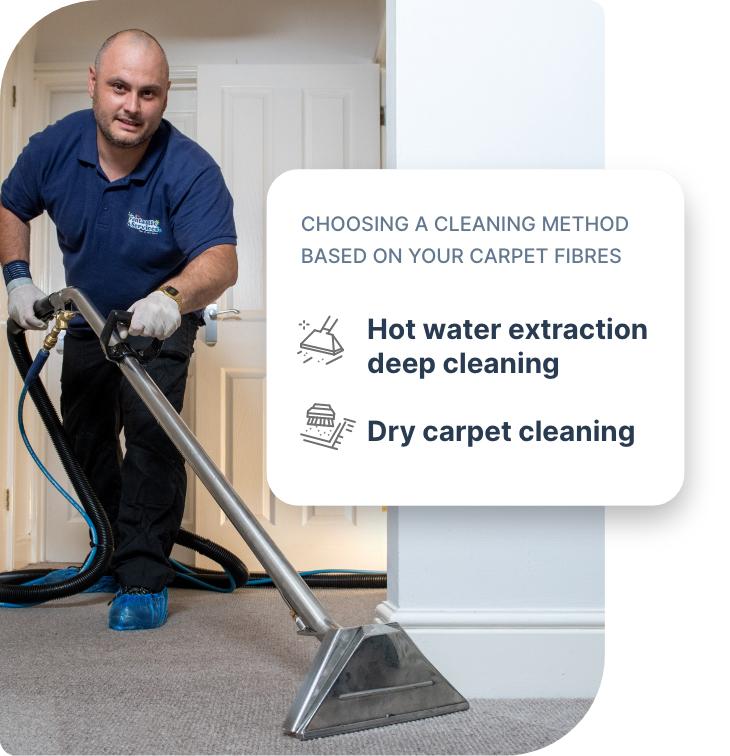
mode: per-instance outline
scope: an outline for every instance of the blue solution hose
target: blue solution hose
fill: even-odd
[[[45,466],[36,453],[32,446],[25,430],[23,418],[23,410],[26,395],[31,384],[39,375],[50,355],[49,351],[43,348],[39,352],[28,371],[20,396],[18,406],[18,424],[21,437],[28,452],[35,463],[54,488],[76,509],[86,522],[92,534],[92,549],[80,569],[79,574],[91,564],[96,554],[98,542],[96,530],[92,521],[81,505],[66,491]],[[225,573],[229,584],[228,588],[220,588],[195,577],[191,569],[173,559],[169,560],[174,566],[179,577],[207,590],[222,592],[234,592],[236,585],[233,577],[227,570]],[[0,604],[0,606],[15,607],[23,607],[33,606],[37,604]],[[21,585],[33,585],[41,582],[45,579],[41,577],[27,582]]]
[[[332,568],[328,569],[317,569],[305,571],[300,571],[298,574],[302,577],[306,577],[314,575],[327,574],[358,575],[374,575],[381,576],[383,573],[379,571],[351,569],[339,569]],[[273,580],[269,577],[260,577],[251,579],[247,582],[246,586],[256,586],[273,585]]]
[[[48,350],[42,348],[36,356],[27,373],[18,403],[17,421],[21,437],[28,452],[35,463],[54,488],[60,493],[62,497],[76,509],[85,521],[92,535],[92,548],[78,572],[82,572],[92,563],[97,552],[98,541],[97,532],[91,519],[83,508],[55,478],[42,462],[33,448],[27,435],[24,424],[23,413],[25,398],[32,383],[39,375],[50,355]],[[174,566],[179,577],[203,589],[219,592],[233,592],[237,586],[231,573],[224,570],[228,583],[228,588],[220,588],[196,577],[191,569],[173,559],[169,560]],[[43,602],[25,604],[18,604],[0,603],[0,607],[31,607]],[[40,577],[20,584],[24,586],[36,585],[44,581],[46,577]]]
[[[90,563],[98,543],[96,530],[92,521],[81,505],[66,491],[45,466],[34,450],[26,434],[23,418],[23,409],[26,395],[31,384],[38,376],[50,354],[48,350],[41,349],[32,364],[27,374],[20,396],[18,406],[18,424],[21,437],[31,457],[44,475],[55,489],[76,509],[86,522],[92,533],[93,553],[88,556],[81,570]]]
[[[92,534],[92,548],[79,571],[80,573],[91,564],[97,552],[98,541],[96,528],[83,507],[66,491],[45,466],[34,450],[27,435],[24,424],[23,413],[25,399],[31,384],[39,375],[50,355],[48,350],[42,348],[38,353],[27,373],[18,403],[17,418],[20,434],[24,444],[31,457],[44,475],[55,489],[76,509],[86,522]],[[24,604],[12,603],[0,603],[0,607],[7,608],[25,608],[35,606],[42,602]],[[22,584],[26,586],[35,585],[41,582],[44,578],[37,578]]]
[[[79,575],[92,563],[97,552],[98,538],[93,522],[84,509],[55,478],[45,466],[34,450],[26,433],[23,418],[24,402],[30,386],[39,375],[50,355],[49,351],[42,347],[36,356],[27,373],[19,399],[17,417],[20,434],[28,453],[41,471],[51,484],[82,517],[92,533],[92,548],[80,569]],[[179,577],[200,588],[217,592],[230,593],[236,589],[235,579],[228,570],[223,569],[229,584],[226,588],[219,587],[199,578],[193,570],[173,559],[169,559]],[[326,574],[353,575],[383,575],[378,571],[330,568],[332,569],[318,569],[298,572],[303,577]],[[273,585],[273,581],[268,576],[249,579],[246,586],[260,586]],[[11,603],[0,603],[0,607],[17,608],[36,606],[43,601],[25,604]],[[21,584],[27,586],[39,584],[45,579],[41,577]]]

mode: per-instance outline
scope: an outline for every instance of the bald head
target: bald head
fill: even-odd
[[[169,79],[169,67],[166,55],[162,47],[155,37],[142,29],[128,29],[114,33],[104,41],[96,55],[93,67],[98,71],[108,50],[113,47],[122,47],[126,50],[133,51],[159,60],[163,67],[162,72],[165,79]]]
[[[169,87],[169,66],[163,49],[154,37],[141,29],[129,29],[115,33],[106,40],[97,54],[94,65],[89,68],[88,90],[93,102],[93,109],[100,136],[110,148],[137,149],[143,150],[159,126],[166,106]]]

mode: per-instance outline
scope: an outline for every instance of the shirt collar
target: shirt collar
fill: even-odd
[[[168,121],[163,119],[159,127],[152,137],[149,145],[137,167],[123,180],[144,183],[159,161],[165,149],[169,136],[171,127]],[[81,138],[78,154],[79,161],[96,167],[101,170],[98,164],[97,131],[96,123],[92,110],[88,110],[90,118],[85,125]]]
[[[96,122],[93,116],[93,110],[88,110],[88,119],[84,124],[78,154],[78,159],[82,162],[92,165],[96,165],[98,160],[98,153],[96,139]]]
[[[147,149],[138,165],[127,177],[130,181],[136,181],[142,183],[146,181],[153,170],[159,162],[165,150],[170,132],[170,123],[163,119],[160,124],[157,130],[153,135]]]

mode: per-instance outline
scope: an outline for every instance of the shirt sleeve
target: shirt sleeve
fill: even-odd
[[[204,169],[195,179],[174,209],[171,218],[172,229],[176,243],[189,262],[210,247],[222,244],[236,244],[237,239],[233,213],[233,200],[226,186],[220,169],[215,163]]]
[[[40,147],[37,134],[30,141],[23,150],[10,173],[3,183],[0,192],[0,200],[5,208],[12,212],[23,222],[27,222],[41,214],[45,208],[40,187],[41,182],[38,171],[39,157],[38,153]]]

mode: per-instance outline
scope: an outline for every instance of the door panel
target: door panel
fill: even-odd
[[[200,440],[250,508],[298,570],[323,567],[385,569],[385,513],[378,507],[293,507],[276,499],[269,490],[265,474],[265,196],[273,180],[286,170],[302,168],[376,168],[380,166],[379,71],[376,65],[310,66],[201,66],[198,73],[198,141],[219,162],[234,199],[238,237],[239,275],[237,283],[220,299],[219,309],[239,308],[240,317],[218,321],[218,344],[211,349],[199,341],[196,374],[196,431]],[[241,555],[250,568],[260,566],[200,482],[196,486],[196,531]]]

